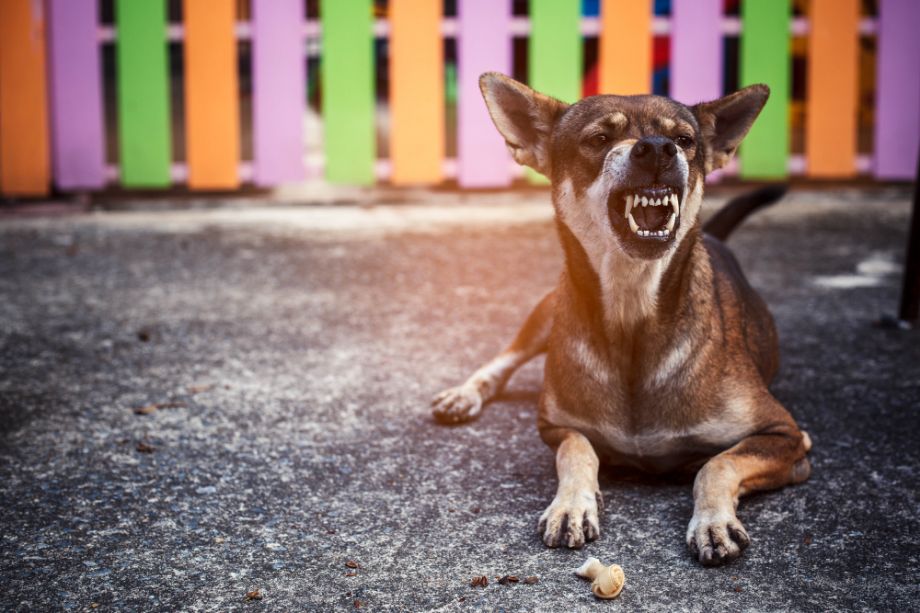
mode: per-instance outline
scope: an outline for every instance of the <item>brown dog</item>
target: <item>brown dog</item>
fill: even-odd
[[[703,564],[714,565],[736,558],[750,541],[735,512],[739,496],[803,481],[809,476],[809,439],[767,388],[778,367],[777,339],[771,315],[722,241],[749,212],[777,195],[743,198],[722,210],[703,230],[698,219],[706,173],[726,165],[769,97],[768,87],[757,84],[715,101],[688,107],[661,96],[594,96],[568,106],[498,73],[487,73],[479,81],[491,116],[516,161],[550,177],[558,232],[565,255],[565,266],[557,287],[540,302],[508,348],[477,371],[461,386],[444,391],[433,402],[438,421],[456,423],[476,418],[517,368],[541,352],[548,352],[538,416],[539,435],[557,452],[558,494],[540,518],[539,529],[546,545],[576,547],[599,537],[599,464],[628,466],[655,473],[698,469],[693,488],[695,507],[686,535],[688,546]]]

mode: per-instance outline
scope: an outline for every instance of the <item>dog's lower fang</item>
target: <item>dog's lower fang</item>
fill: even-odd
[[[676,221],[677,217],[677,213],[673,213],[669,218],[665,227],[666,231],[669,233],[673,231]]]

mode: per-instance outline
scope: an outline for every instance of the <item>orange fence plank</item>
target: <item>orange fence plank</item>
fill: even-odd
[[[857,139],[858,65],[858,32],[860,13],[859,0],[812,0],[811,5],[807,79],[806,133],[805,146],[808,177],[848,177],[856,174]]]
[[[47,194],[50,182],[50,154],[46,80],[45,26],[41,3],[33,0],[1,0],[0,5],[0,192],[5,195],[34,196]]]
[[[389,7],[391,32],[390,41],[390,101],[391,123],[390,138],[391,182],[397,185],[435,183],[442,179],[442,163],[445,152],[443,45],[441,34],[441,3],[428,0],[391,0]]]
[[[653,13],[652,0],[603,0],[601,7],[601,28],[599,48],[599,91],[603,94],[633,95],[651,93],[652,75],[652,23]]]
[[[233,189],[239,186],[240,138],[237,63],[237,45],[235,35],[236,0],[184,0],[185,40],[185,99],[188,184],[192,189]]]

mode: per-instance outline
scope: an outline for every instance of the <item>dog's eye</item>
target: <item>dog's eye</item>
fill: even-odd
[[[674,139],[675,143],[683,149],[688,149],[694,145],[694,141],[692,137],[684,135],[680,135]]]
[[[607,144],[608,140],[607,136],[603,134],[596,134],[588,139],[588,144],[593,147],[599,148],[604,146]]]

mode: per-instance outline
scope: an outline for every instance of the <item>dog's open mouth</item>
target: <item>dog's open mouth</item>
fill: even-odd
[[[611,218],[616,215],[625,220],[631,233],[638,238],[650,240],[666,241],[675,233],[680,212],[680,195],[675,187],[663,185],[652,185],[643,187],[631,188],[614,192],[607,201]]]

